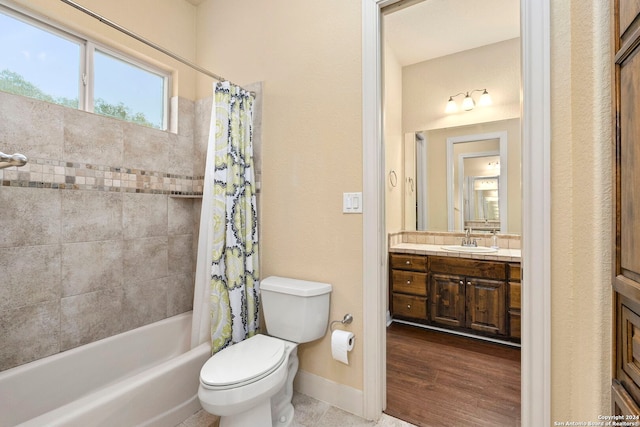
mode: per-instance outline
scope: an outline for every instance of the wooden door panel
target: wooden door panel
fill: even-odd
[[[472,329],[488,333],[499,335],[505,335],[506,331],[505,322],[506,303],[505,282],[476,279],[468,279],[466,286],[467,309],[466,318],[466,326]]]
[[[640,389],[640,316],[627,307],[623,305],[621,316],[621,338],[622,342],[621,365],[622,370],[633,380],[636,389]]]
[[[465,327],[465,285],[464,278],[460,276],[449,275],[433,274],[431,281],[431,304],[430,317],[431,321],[454,327]]]
[[[640,0],[620,0],[619,21],[619,34],[622,35],[629,28],[640,11]]]
[[[635,119],[640,116],[640,104],[636,102],[640,97],[640,56],[636,51],[627,58],[620,68],[620,194],[620,267],[623,275],[637,281],[640,277],[640,224],[640,170],[640,120]]]

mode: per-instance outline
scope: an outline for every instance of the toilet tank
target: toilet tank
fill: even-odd
[[[330,295],[332,288],[330,284],[275,276],[271,276],[261,280],[260,287],[263,311],[268,335],[297,343],[304,343],[322,338],[325,334],[328,327]]]

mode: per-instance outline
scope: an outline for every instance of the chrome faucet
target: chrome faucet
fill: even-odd
[[[468,228],[465,232],[465,237],[462,239],[461,246],[466,247],[477,247],[477,242],[475,238],[471,240],[471,228]]]

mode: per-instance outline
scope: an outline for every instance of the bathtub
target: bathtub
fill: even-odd
[[[0,372],[0,427],[16,426],[27,427],[60,426],[94,426],[115,427],[134,426],[173,427],[201,408],[197,396],[200,369],[210,355],[210,346],[206,343],[190,350],[191,311],[108,338],[17,367]]]

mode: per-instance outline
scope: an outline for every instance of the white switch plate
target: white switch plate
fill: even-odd
[[[343,213],[362,213],[362,192],[356,192],[354,193],[343,193]]]

